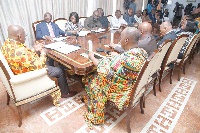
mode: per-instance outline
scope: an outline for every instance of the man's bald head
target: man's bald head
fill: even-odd
[[[152,31],[152,25],[151,24],[147,22],[144,22],[140,24],[139,25],[138,29],[140,30],[142,34],[151,33]]]
[[[171,23],[166,21],[167,22],[163,22],[160,26],[160,32],[163,36],[164,35],[170,31],[172,30],[172,26]]]
[[[10,25],[7,30],[8,32],[8,38],[11,39],[18,41],[22,43],[26,42],[25,41],[25,32],[23,28],[21,26],[17,25]]]
[[[141,34],[140,35],[140,31],[136,28],[132,27],[127,27],[122,31],[121,36],[121,43],[122,47],[126,50],[129,50],[130,49],[138,46],[138,42]]]

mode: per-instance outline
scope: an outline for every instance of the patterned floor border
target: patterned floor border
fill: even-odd
[[[181,78],[181,79],[173,89],[171,92],[150,120],[146,125],[141,132],[142,133],[161,133],[159,132],[166,133],[170,133],[172,132],[174,128],[184,109],[184,108],[188,101],[190,96],[192,93],[194,89],[197,82],[197,81],[192,80],[185,78]]]
[[[197,82],[186,78],[181,78],[181,79],[173,89],[171,92],[159,108],[152,118],[143,129],[140,133],[151,132],[153,133],[158,132],[172,132],[190,96]],[[81,101],[80,99],[83,94],[83,91],[75,96],[68,99],[62,102],[60,107],[53,107],[47,110],[40,114],[40,115],[49,126],[50,126],[56,123],[79,109],[84,105]],[[108,106],[106,109],[105,119],[105,123],[104,125],[94,126],[93,130],[89,130],[86,124],[85,124],[79,128],[76,132],[77,133],[98,133],[100,132],[107,133],[113,129],[124,117],[125,119],[126,113],[123,111],[119,111],[113,106]]]

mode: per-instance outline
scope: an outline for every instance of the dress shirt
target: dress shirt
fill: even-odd
[[[51,23],[46,23],[51,37],[54,38],[55,36]]]
[[[134,18],[136,22],[140,24],[141,22],[142,24],[142,18],[137,16],[138,15],[134,15]]]
[[[127,25],[127,22],[123,19],[122,15],[118,20],[118,17],[117,19],[115,15],[114,17],[111,18],[111,26],[114,27],[118,27],[118,28],[123,24]]]

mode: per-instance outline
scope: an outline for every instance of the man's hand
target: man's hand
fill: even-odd
[[[109,43],[111,44],[108,44],[108,46],[114,49],[116,46],[117,45],[113,43]]]
[[[46,36],[45,34],[44,38],[45,40],[53,42],[53,38],[49,36]]]
[[[110,55],[113,56],[118,55],[120,53],[114,52],[110,52]]]

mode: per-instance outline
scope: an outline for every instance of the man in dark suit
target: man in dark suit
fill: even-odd
[[[157,43],[157,47],[159,47],[159,45],[161,45],[164,41],[168,39],[175,40],[177,36],[174,31],[173,32],[172,26],[170,22],[163,22],[160,26],[160,32],[163,37],[164,38],[160,39],[162,40]]]
[[[139,48],[143,48],[148,54],[148,56],[152,56],[151,55],[156,49],[157,48],[156,43],[155,37],[152,34],[152,26],[151,24],[147,22],[144,22],[140,24],[138,28],[140,30],[141,34],[141,36],[139,40],[138,45]]]
[[[61,36],[59,35],[65,36],[65,32],[60,29],[57,24],[56,24],[52,22],[51,23],[52,17],[52,15],[48,12],[47,11],[44,15],[44,21],[39,24],[37,24],[36,29],[36,40],[45,39],[52,40],[52,38],[57,37]]]

